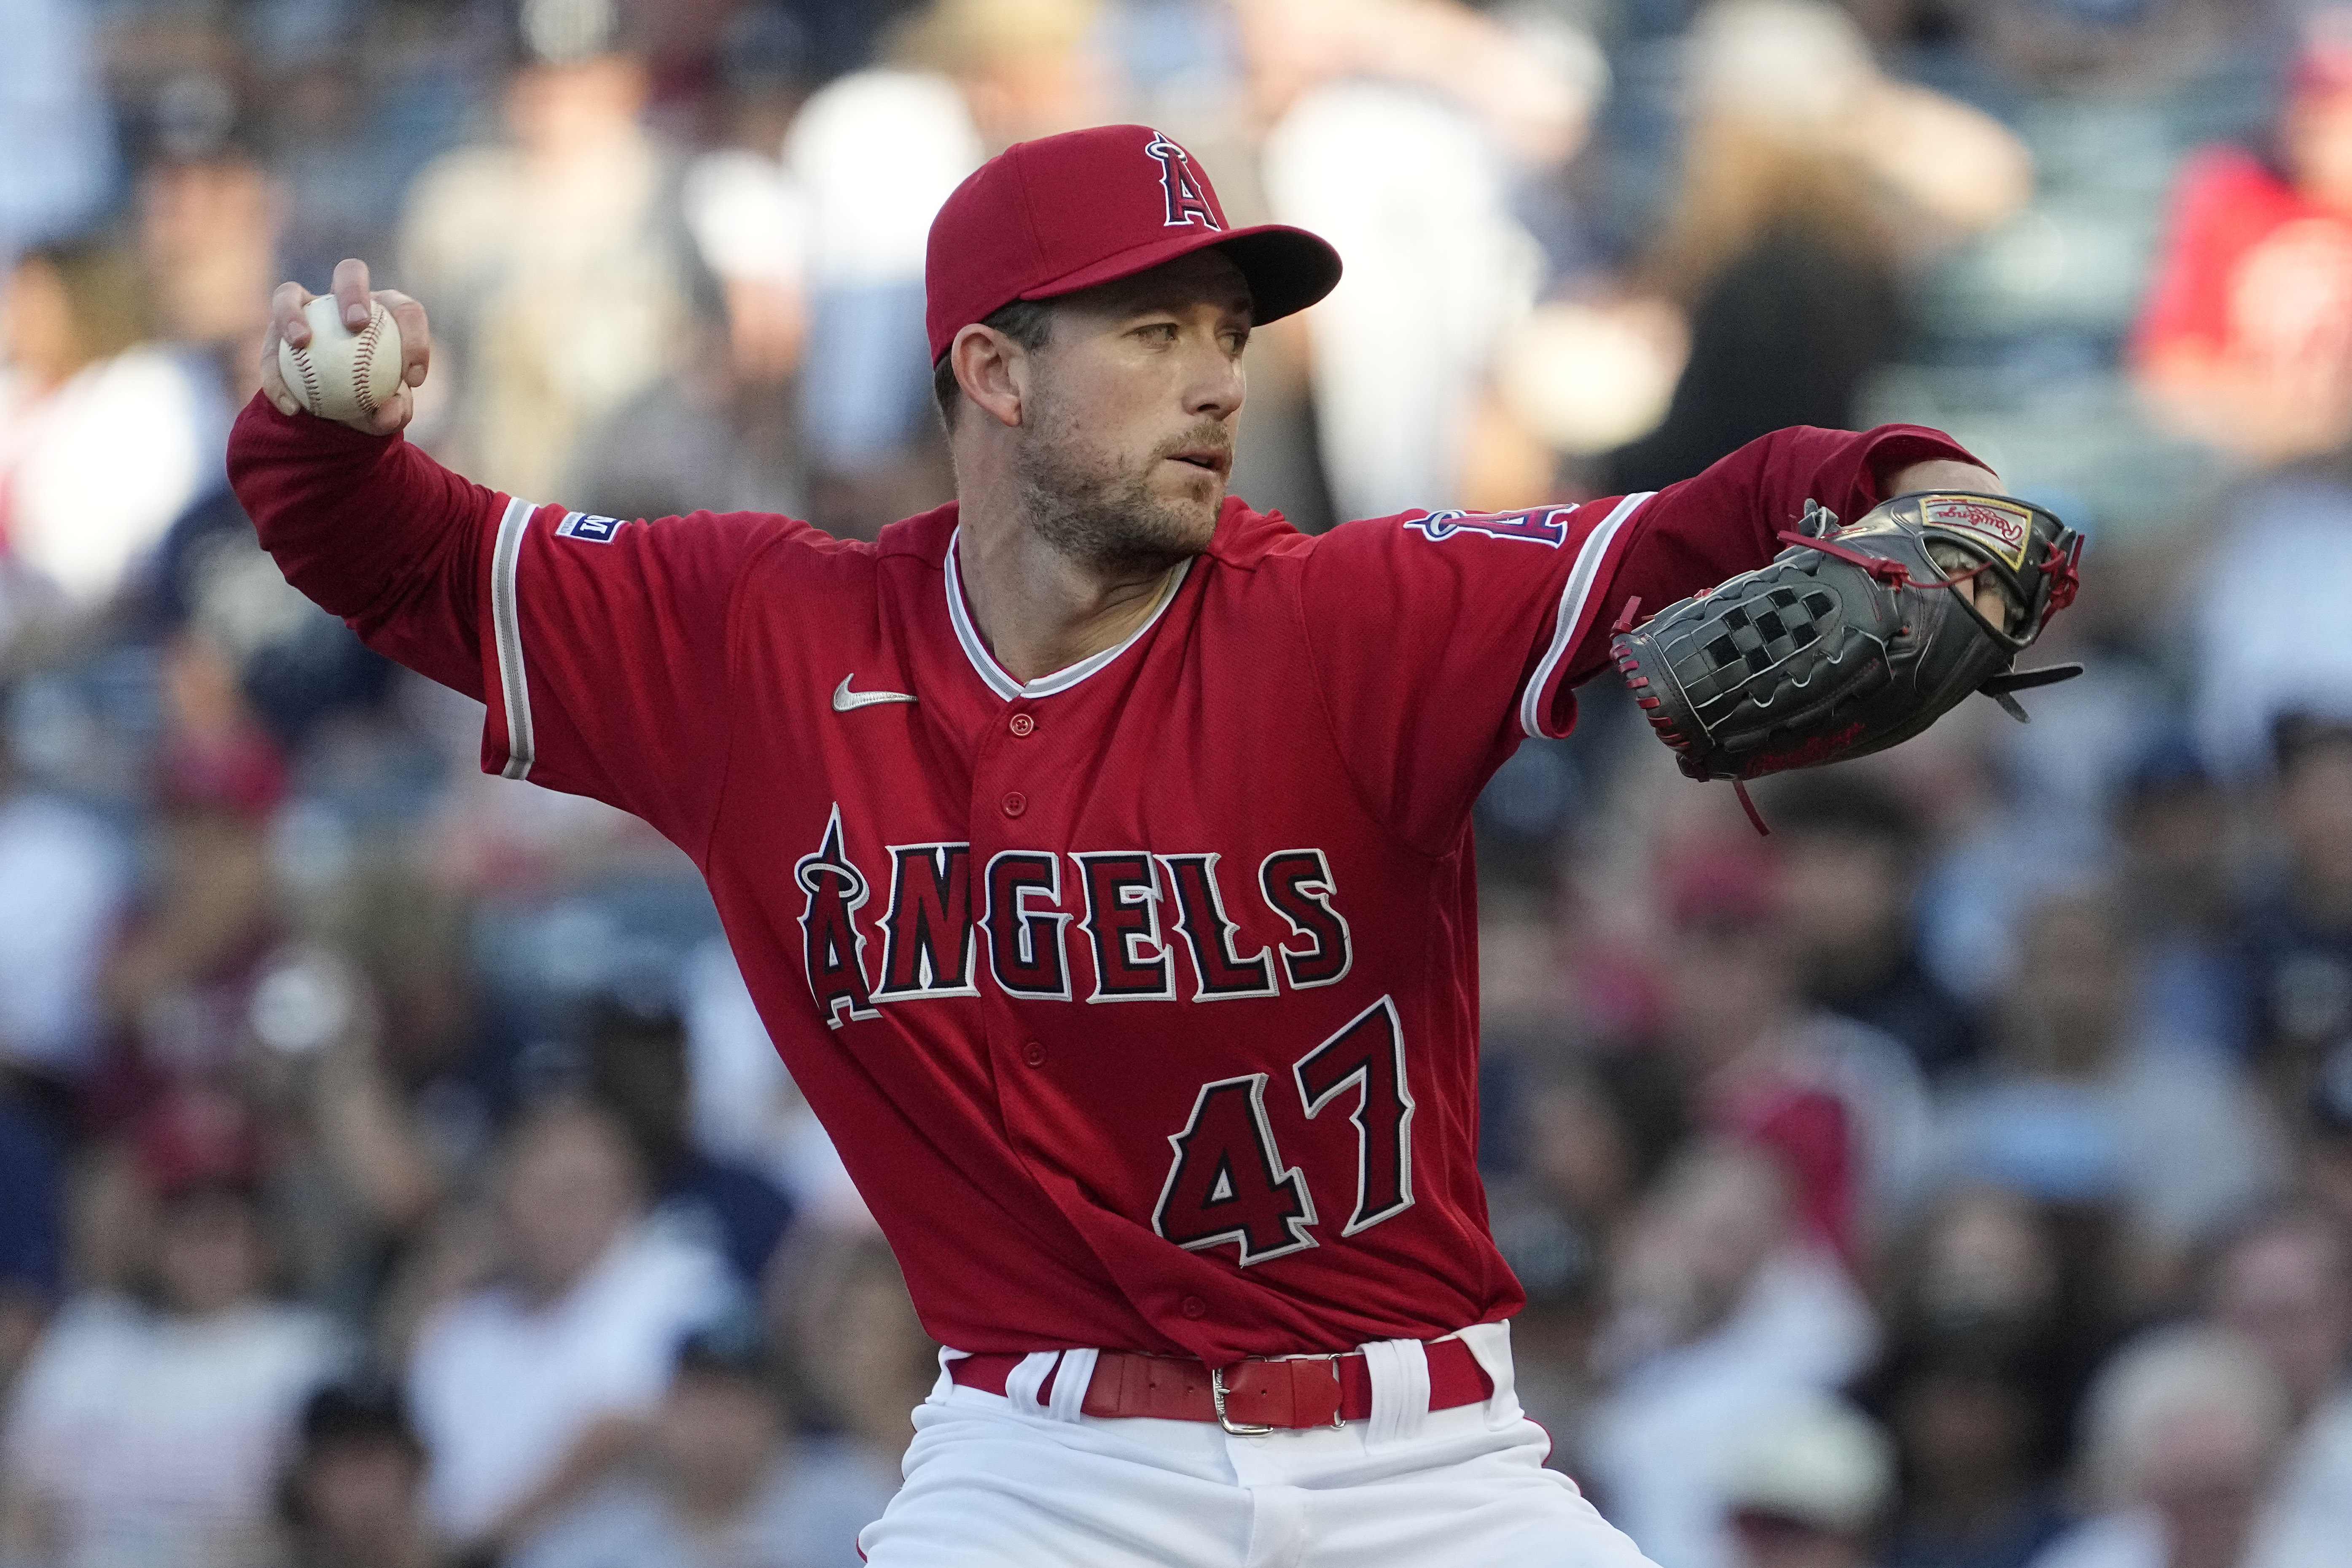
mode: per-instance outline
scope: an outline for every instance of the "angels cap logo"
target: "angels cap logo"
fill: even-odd
[[[1183,148],[1157,131],[1144,151],[1159,163],[1166,208],[1165,227],[1194,226],[1220,231],[1225,227]]]
[[[1927,525],[1949,530],[1990,544],[1997,555],[2013,569],[2021,569],[2024,552],[2032,530],[2030,517],[2022,510],[1987,500],[1963,497],[1942,497],[1927,500],[1922,506],[1922,521]]]

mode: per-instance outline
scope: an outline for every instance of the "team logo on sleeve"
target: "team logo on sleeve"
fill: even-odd
[[[1152,141],[1144,151],[1159,163],[1166,208],[1165,227],[1194,226],[1220,231],[1225,227],[1183,148],[1157,132]]]
[[[1579,508],[1570,506],[1504,513],[1474,513],[1459,510],[1441,510],[1404,520],[1402,526],[1435,542],[1466,532],[1537,543],[1557,549],[1566,542],[1569,531],[1568,520]]]
[[[554,530],[557,536],[600,543],[610,543],[625,525],[625,521],[612,517],[574,511],[567,513]]]

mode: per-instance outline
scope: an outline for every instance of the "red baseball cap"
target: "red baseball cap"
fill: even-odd
[[[957,331],[1017,300],[1043,300],[1125,278],[1207,247],[1221,247],[1246,278],[1254,297],[1254,320],[1261,324],[1301,310],[1328,293],[1340,278],[1340,258],[1328,243],[1305,230],[1277,224],[1230,228],[1207,174],[1181,146],[1148,126],[1112,124],[1014,144],[968,176],[947,199],[929,228],[926,264],[927,328],[933,362],[945,353]]]

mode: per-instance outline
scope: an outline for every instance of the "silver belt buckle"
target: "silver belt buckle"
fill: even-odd
[[[1221,1366],[1210,1368],[1213,1400],[1218,1424],[1229,1434],[1244,1436],[1267,1435],[1273,1427],[1236,1423],[1229,1418],[1226,1410],[1226,1390]],[[1327,1365],[1333,1379],[1335,1393],[1333,1413],[1328,1424],[1331,1430],[1344,1430],[1345,1425],[1341,1397],[1339,1392],[1344,1385],[1338,1370],[1339,1352],[1325,1355],[1278,1358],[1285,1360],[1318,1360]]]
[[[1336,1389],[1333,1416],[1329,1424],[1332,1430],[1345,1430],[1346,1423],[1343,1413],[1344,1400],[1344,1380],[1339,1373],[1338,1363],[1340,1358],[1340,1353],[1334,1353],[1323,1358],[1329,1367]]]
[[[1269,1426],[1236,1423],[1228,1417],[1226,1408],[1227,1394],[1221,1367],[1212,1366],[1210,1370],[1213,1403],[1218,1423],[1226,1433],[1240,1436],[1268,1435],[1273,1429]]]

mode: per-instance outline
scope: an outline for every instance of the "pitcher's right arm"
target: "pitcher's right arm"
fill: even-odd
[[[349,624],[377,652],[485,702],[484,769],[604,800],[637,814],[696,855],[714,817],[724,773],[730,705],[730,630],[737,590],[752,558],[773,546],[832,543],[804,523],[763,514],[698,514],[651,521],[595,517],[496,492],[446,469],[402,436],[431,356],[429,329],[420,304],[390,289],[371,293],[365,263],[347,259],[337,268],[333,289],[347,319],[363,319],[371,298],[390,309],[403,336],[401,389],[374,415],[338,424],[302,413],[277,371],[278,341],[305,342],[307,291],[289,282],[276,292],[262,367],[263,390],[239,416],[229,443],[229,476],[266,548],[295,587]]]

